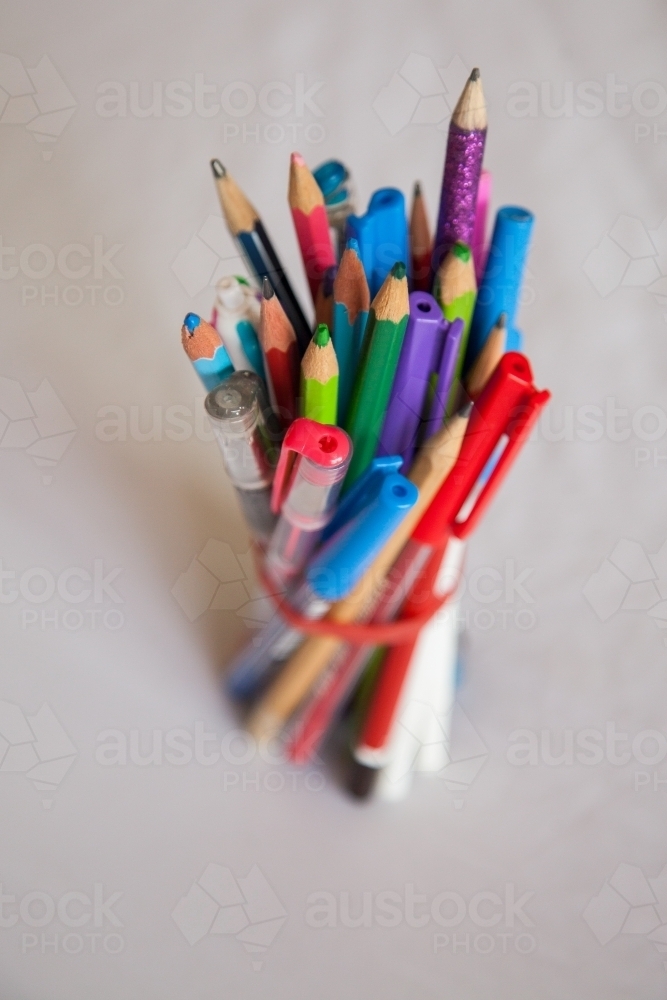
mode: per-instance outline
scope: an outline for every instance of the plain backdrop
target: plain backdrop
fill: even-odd
[[[667,747],[665,721],[667,560],[664,497],[667,450],[667,261],[665,12],[659,2],[613,3],[300,3],[27,3],[3,11],[0,86],[3,351],[0,389],[2,482],[1,870],[0,954],[3,1000],[298,998],[654,998],[665,990]],[[240,266],[222,225],[208,160],[220,156],[258,208],[304,303],[308,293],[286,200],[289,153],[297,147],[312,167],[334,155],[350,165],[361,210],[377,187],[423,185],[431,220],[436,213],[449,113],[472,66],[480,66],[490,115],[485,165],[494,172],[493,205],[525,204],[537,217],[520,319],[537,386],[553,391],[551,407],[469,547],[464,604],[466,664],[450,751],[459,771],[419,777],[408,800],[397,805],[351,803],[326,760],[302,771],[264,759],[233,733],[240,725],[219,684],[225,658],[251,636],[257,609],[242,518],[202,415],[202,392],[178,342],[183,315],[212,308],[215,278]],[[221,886],[217,900],[192,886],[205,872]]]

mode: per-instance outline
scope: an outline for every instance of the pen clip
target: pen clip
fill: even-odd
[[[294,420],[285,434],[272,485],[271,509],[274,514],[279,514],[291,488],[297,456],[303,456],[322,468],[334,468],[343,465],[349,458],[352,447],[351,440],[344,430],[334,425],[325,425],[305,417],[301,417]]]
[[[518,417],[515,409],[510,419],[510,423],[499,435],[490,462],[494,462],[496,451],[503,438],[507,439],[500,456],[498,457],[488,478],[474,500],[464,519],[454,522],[452,529],[453,536],[460,539],[466,539],[478,523],[509,469],[517,453],[524,443],[536,421],[539,414],[550,398],[551,393],[547,390],[533,392],[520,406]],[[477,482],[462,505],[460,510],[465,510],[477,487]]]

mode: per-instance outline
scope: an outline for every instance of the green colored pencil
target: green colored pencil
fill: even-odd
[[[453,381],[446,408],[446,417],[450,417],[456,408],[463,365],[466,353],[467,343],[477,292],[473,257],[470,247],[461,242],[456,242],[445,258],[437,274],[434,286],[434,294],[442,309],[445,317],[449,322],[459,318],[463,320],[464,326]]]
[[[327,324],[319,324],[303,358],[301,364],[301,381],[302,415],[323,424],[336,424],[337,417],[339,374],[338,362]]]
[[[409,314],[408,288],[405,263],[399,262],[394,265],[371,305],[345,426],[353,442],[354,449],[344,488],[349,488],[368,466],[375,455],[381,432],[405,333]]]

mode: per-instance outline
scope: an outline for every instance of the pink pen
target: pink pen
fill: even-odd
[[[492,189],[492,173],[487,170],[482,170],[477,195],[475,220],[472,238],[472,249],[475,268],[475,274],[478,286],[484,271],[488,249],[488,242],[486,232],[486,224]]]

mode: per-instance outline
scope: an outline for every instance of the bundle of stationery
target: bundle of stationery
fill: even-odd
[[[343,164],[331,160],[311,172],[301,154],[291,155],[288,199],[312,302],[314,322],[308,321],[258,213],[219,160],[211,163],[223,215],[252,277],[227,276],[219,282],[211,323],[189,312],[182,327],[182,343],[208,393],[205,405],[257,550],[259,575],[276,604],[271,618],[227,667],[227,690],[245,709],[248,731],[258,740],[281,739],[287,760],[303,765],[314,758],[333,729],[346,732],[347,786],[354,795],[398,799],[407,792],[414,771],[441,772],[449,762],[449,730],[457,677],[457,590],[466,542],[529,434],[550,393],[538,391],[515,324],[533,219],[529,210],[509,205],[498,210],[490,241],[486,234],[492,175],[481,168],[488,122],[480,74],[475,68],[466,83],[450,123],[435,237],[431,236],[421,184],[415,184],[409,224],[402,192],[388,187],[374,192],[364,215],[356,215],[350,174]]]

